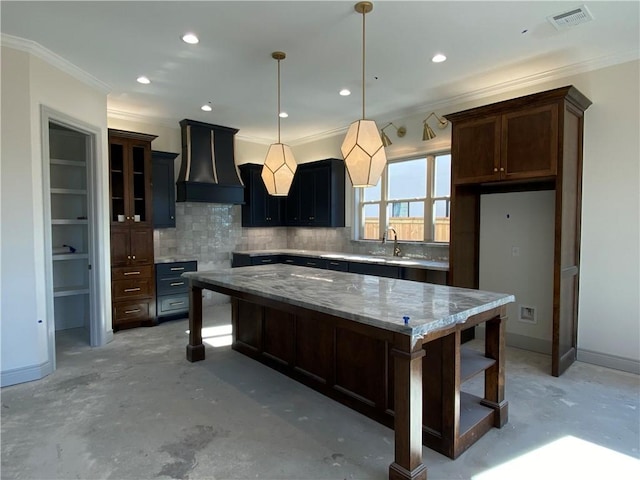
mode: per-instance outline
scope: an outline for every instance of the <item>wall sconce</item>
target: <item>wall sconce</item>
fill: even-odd
[[[403,126],[397,127],[391,122],[390,122],[381,129],[381,137],[384,148],[393,144],[388,135],[383,131],[390,126],[392,126],[396,129],[398,138],[403,138],[406,134],[406,128]]]
[[[423,131],[423,135],[422,140],[427,141],[432,139],[436,137],[435,133],[428,123],[427,123],[430,117],[435,116],[438,121],[438,128],[443,129],[447,127],[449,122],[445,119],[438,116],[435,112],[431,112],[426,118],[423,122],[424,126]]]

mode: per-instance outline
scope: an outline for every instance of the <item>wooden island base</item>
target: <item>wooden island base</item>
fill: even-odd
[[[504,351],[505,305],[496,307],[470,317],[464,324],[455,324],[418,338],[255,295],[214,286],[191,279],[190,343],[187,347],[187,359],[193,362],[205,358],[201,335],[202,321],[202,288],[207,288],[232,296],[233,349],[253,358],[395,430],[395,460],[389,467],[389,479],[415,480],[427,478],[427,470],[422,461],[422,444],[454,460],[493,427],[502,427],[508,419],[508,404],[504,398]],[[461,331],[481,323],[486,323],[485,352],[479,352],[460,346]],[[484,373],[484,396],[480,397],[467,393],[461,388],[466,380],[480,373]]]

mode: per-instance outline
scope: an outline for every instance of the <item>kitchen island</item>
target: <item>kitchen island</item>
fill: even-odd
[[[389,469],[389,479],[426,479],[426,468],[422,462],[422,444],[455,459],[492,427],[500,427],[507,422],[507,403],[504,397],[504,337],[506,304],[515,300],[512,295],[463,289],[425,283],[279,264],[228,269],[214,272],[192,272],[184,274],[190,281],[190,329],[187,359],[192,362],[205,359],[205,350],[202,341],[202,290],[206,288],[232,297],[233,348],[390,427],[395,430],[395,458]],[[487,322],[484,353],[461,347],[460,337],[463,329]],[[480,397],[463,391],[463,382],[477,374],[484,374],[484,393]]]

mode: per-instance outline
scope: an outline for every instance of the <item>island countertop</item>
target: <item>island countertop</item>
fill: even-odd
[[[231,253],[246,255],[251,257],[265,255],[289,255],[325,259],[354,261],[366,263],[396,265],[414,268],[443,271],[449,271],[449,266],[448,261],[436,260],[429,260],[422,258],[406,256],[399,257],[337,252],[296,249],[275,249],[271,250],[257,250],[235,251]]]
[[[348,319],[357,322],[416,337],[422,337],[433,331],[466,321],[469,317],[515,301],[514,295],[451,287],[389,278],[279,264],[271,264],[214,271],[184,273],[184,277],[207,286],[215,286],[256,295],[276,301]],[[410,318],[407,325],[404,320],[405,316]]]

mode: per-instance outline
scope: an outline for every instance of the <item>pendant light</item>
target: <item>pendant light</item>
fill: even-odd
[[[383,144],[375,121],[365,119],[365,15],[373,9],[372,2],[363,1],[356,4],[354,8],[357,12],[362,14],[362,119],[354,122],[350,126],[342,145],[341,150],[349,176],[354,187],[368,187],[375,186],[379,180],[386,164],[386,156]]]
[[[290,189],[297,166],[296,162],[291,149],[288,145],[281,143],[280,136],[280,120],[281,116],[280,103],[280,61],[286,58],[286,53],[277,51],[272,53],[272,58],[278,61],[277,94],[277,99],[278,137],[278,141],[270,146],[266,156],[261,174],[262,179],[269,194],[275,196],[287,196]]]

